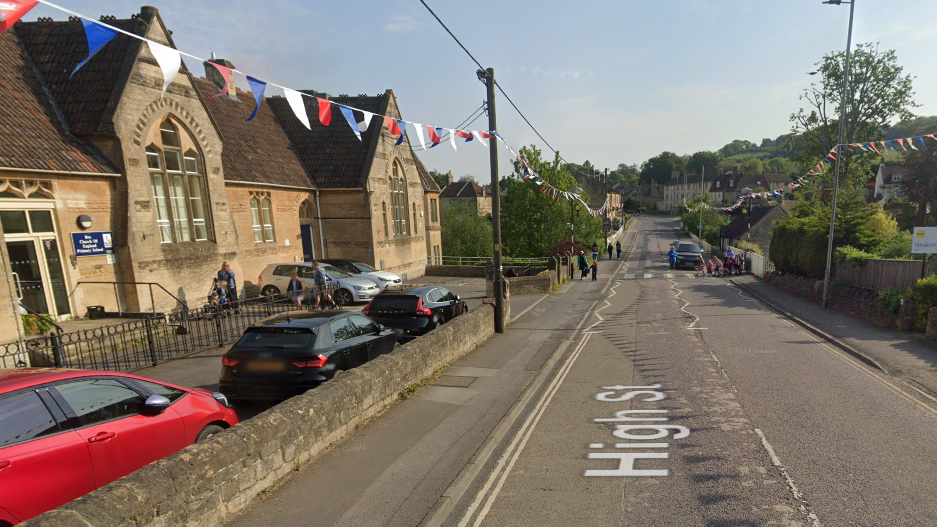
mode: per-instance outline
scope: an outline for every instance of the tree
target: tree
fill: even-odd
[[[686,162],[686,169],[688,173],[695,174],[700,174],[705,167],[705,172],[712,175],[718,173],[719,164],[724,160],[724,156],[720,152],[706,151],[698,151],[690,156]]]
[[[901,184],[904,195],[910,202],[916,204],[916,213],[914,217],[914,226],[926,226],[928,213],[937,191],[937,157],[933,148],[925,150],[921,149],[904,153],[903,166],[907,168],[909,172],[901,179]]]
[[[448,183],[447,174],[442,173],[434,169],[430,170],[430,175],[440,188],[444,188]]]
[[[456,182],[460,183],[464,183],[468,182],[478,184],[478,182],[474,176],[469,174],[462,175]]]
[[[683,172],[686,168],[685,160],[680,156],[671,152],[665,151],[658,155],[647,160],[641,165],[640,180],[643,183],[648,183],[652,181],[662,184],[670,180],[674,171]]]
[[[875,44],[868,43],[858,45],[851,55],[850,75],[848,80],[847,113],[844,141],[848,143],[881,139],[890,122],[897,118],[907,120],[912,117],[911,109],[916,107],[912,85],[913,76],[904,74],[894,50],[880,51]],[[800,154],[801,160],[809,164],[819,162],[837,143],[841,110],[845,52],[837,51],[825,55],[816,65],[821,80],[813,84],[799,97],[804,106],[790,117],[793,127],[793,132],[798,134],[803,150]]]
[[[719,152],[723,154],[723,156],[727,158],[748,151],[758,149],[757,145],[749,141],[736,139],[731,142],[720,149]]]
[[[794,171],[795,165],[787,159],[782,157],[776,157],[771,159],[767,163],[767,169],[772,173],[789,174]]]
[[[487,218],[479,216],[477,208],[470,202],[466,200],[453,200],[453,203],[443,207],[441,221],[441,241],[447,255],[467,257],[486,257],[493,255],[492,226]]]
[[[743,165],[745,173],[754,174],[760,174],[764,173],[764,167],[762,161],[758,158],[754,157],[747,160]]]
[[[706,207],[701,214],[699,210],[693,210],[699,206],[712,205],[710,196],[707,194],[700,194],[692,199],[688,204],[690,210],[684,211],[681,217],[683,226],[690,232],[695,233],[699,233],[698,225],[702,225],[702,239],[711,245],[718,247],[721,241],[721,231],[722,227],[728,224],[730,220],[727,215],[719,211],[713,210]]]
[[[590,244],[594,241],[603,239],[601,227],[601,218],[594,218],[583,205],[577,214],[573,208],[577,202],[568,201],[561,196],[547,196],[535,181],[522,179],[523,165],[515,160],[515,177],[509,178],[501,209],[502,244],[505,256],[524,257],[541,257],[549,254],[549,248],[570,240],[571,231],[575,231],[576,240],[588,240]],[[576,181],[561,162],[558,153],[551,163],[542,159],[540,150],[532,146],[521,148],[520,154],[543,181],[558,189],[567,191],[576,186]],[[571,209],[574,224],[570,225]]]

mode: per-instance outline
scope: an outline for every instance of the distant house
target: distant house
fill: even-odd
[[[742,194],[741,190],[747,188],[754,192],[775,191],[791,183],[791,178],[786,174],[775,173],[757,174],[751,174],[727,172],[713,181],[709,191],[715,205],[733,205]]]
[[[664,186],[664,198],[663,202],[664,210],[672,211],[683,207],[683,202],[685,198],[688,203],[701,194],[710,194],[710,198],[712,198],[710,191],[713,185],[720,177],[716,174],[711,174],[704,177],[701,175],[685,174],[674,171],[673,176]]]
[[[907,176],[908,170],[904,167],[896,165],[887,165],[881,163],[876,174],[873,195],[874,199],[886,202],[893,198],[903,196],[902,183],[902,179]]]
[[[492,206],[491,193],[479,185],[471,181],[449,183],[441,192],[439,196],[444,207],[460,202],[469,202],[475,206],[478,211],[479,215],[484,216],[491,214]]]
[[[729,246],[735,246],[740,240],[748,241],[757,245],[767,254],[773,234],[774,222],[790,214],[791,203],[776,203],[762,206],[753,206],[751,211],[745,214],[741,214],[733,219],[729,224],[723,227],[720,236],[723,250]]]

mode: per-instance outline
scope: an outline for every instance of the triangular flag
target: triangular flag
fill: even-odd
[[[220,96],[228,94],[231,81],[231,68],[226,66],[209,61],[206,61],[206,64],[210,64],[216,68],[221,74],[225,81],[225,85],[222,87],[220,92],[215,95],[211,96],[208,100],[210,101]]]
[[[31,9],[37,5],[37,0],[5,0],[0,3],[0,34],[14,24]]]
[[[398,126],[397,121],[390,117],[385,115],[386,116],[382,116],[385,122],[390,133],[395,136],[400,135],[401,132]]]
[[[868,143],[868,146],[878,154],[881,155],[881,152],[878,150],[873,142],[869,142],[871,143]]]
[[[331,103],[327,100],[322,98],[316,97],[318,104],[318,109],[319,119],[323,126],[329,126],[331,119]]]
[[[473,131],[472,133],[479,141],[482,145],[486,147],[489,146],[485,142],[481,135],[478,131]]]
[[[82,18],[81,22],[83,25],[89,51],[88,56],[80,62],[69,75],[69,79],[94,56],[94,55],[117,35],[116,31],[110,28],[89,20]]]
[[[904,140],[899,138],[897,141],[902,148],[902,150],[907,151],[907,150],[904,145]]]
[[[181,57],[178,51],[169,47],[152,41],[148,41],[149,49],[154,56],[163,74],[163,82],[161,96],[166,90],[177,74],[181,66]]]
[[[491,133],[483,131],[478,131],[478,133],[481,137],[489,139],[497,137],[500,138],[497,133]]]
[[[907,138],[907,146],[916,151],[918,150],[914,145],[913,138]]]
[[[358,125],[360,132],[364,132],[367,131],[370,122],[374,114],[371,112],[360,110],[363,115],[363,121],[359,122]]]
[[[307,129],[311,130],[311,126],[302,95],[293,89],[283,88],[285,97],[291,109],[299,120]]]
[[[394,146],[399,146],[404,140],[406,132],[406,122],[402,120],[397,120],[398,128],[400,131],[400,136]]]
[[[474,136],[470,133],[462,130],[455,130],[456,135],[457,135],[461,138],[465,139],[465,142],[469,142],[473,140]]]
[[[255,109],[245,121],[250,121],[254,119],[259,111],[267,83],[247,75],[247,81],[254,96],[256,103]]]
[[[917,137],[917,138],[921,143],[925,150],[927,150],[926,144],[922,136]]]
[[[457,151],[457,149],[455,141],[455,134],[453,129],[446,129],[448,130],[450,135],[449,140],[450,138],[450,144],[452,145],[453,149]]]
[[[425,141],[423,133],[423,125],[416,123],[412,123],[417,133],[420,144],[423,150],[427,149],[426,148]]]
[[[439,132],[442,129],[435,129],[429,126],[426,126],[428,133],[430,141],[435,144],[432,146],[434,146],[440,142]]]
[[[343,115],[357,137],[361,142],[362,139],[358,124],[354,116],[353,111],[351,108],[345,106],[339,105],[340,110]]]

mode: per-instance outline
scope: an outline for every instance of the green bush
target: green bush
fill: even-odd
[[[836,262],[847,261],[854,267],[858,267],[863,265],[870,259],[875,259],[877,255],[866,252],[851,246],[845,246],[836,248],[835,252]]]
[[[736,247],[741,250],[754,253],[759,255],[763,255],[763,252],[761,248],[758,244],[752,243],[742,240],[737,242]]]
[[[824,233],[808,228],[800,222],[793,221],[785,223],[777,222],[769,249],[769,258],[775,265],[777,271],[782,274],[795,274],[819,279],[823,278],[826,265],[827,244],[828,236]]]
[[[894,237],[884,243],[881,250],[881,258],[886,259],[911,259],[911,255],[910,251],[912,243],[912,236],[910,231],[900,231]]]
[[[893,312],[898,312],[903,299],[909,298],[909,292],[905,289],[886,289],[878,292],[880,302],[881,302],[884,307]]]
[[[54,326],[44,318],[34,314],[23,314],[21,317],[23,330],[26,335],[42,335],[51,332],[54,328]],[[50,315],[45,315],[43,316],[47,317]]]
[[[917,311],[917,329],[921,331],[925,330],[928,310],[932,307],[937,306],[937,275],[931,275],[927,277],[920,279],[910,288],[911,292],[911,296],[915,299]]]

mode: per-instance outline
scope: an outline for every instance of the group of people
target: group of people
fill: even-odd
[[[314,287],[306,289],[295,270],[292,274],[286,290],[291,296],[291,300],[297,308],[302,308],[303,299],[314,299],[313,310],[321,305],[335,308],[335,304],[326,286],[327,280],[324,272],[317,261],[312,261]],[[214,285],[208,296],[209,307],[238,308],[238,297],[235,273],[228,262],[223,262],[221,268],[217,273],[214,281]]]
[[[594,248],[591,265],[583,250],[579,252],[578,259],[578,267],[580,271],[580,281],[591,273],[592,282],[597,280],[597,265],[598,257],[597,244]]]
[[[613,251],[617,251],[617,259],[620,259],[621,255],[621,244],[620,240],[617,240],[614,247],[609,242],[606,248],[607,255],[610,261],[612,258]],[[599,247],[596,240],[591,248],[591,255],[593,260],[597,260],[599,257]]]
[[[717,256],[713,255],[709,262],[705,264],[705,269],[707,276],[730,276],[734,274],[739,275],[743,273],[745,263],[743,254],[735,254],[731,248],[726,252],[724,260],[720,260]],[[702,262],[697,272],[702,272]]]

